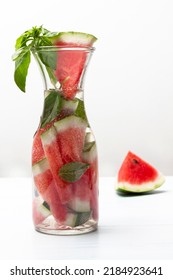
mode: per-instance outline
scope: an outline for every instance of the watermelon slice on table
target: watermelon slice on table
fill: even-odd
[[[57,63],[56,72],[55,70],[55,75],[60,84],[63,91],[64,97],[69,99],[73,99],[76,94],[78,87],[79,82],[87,59],[87,51],[81,48],[92,47],[93,43],[98,39],[90,34],[79,32],[61,32],[52,40],[54,45],[60,47],[75,47],[79,49],[73,50],[62,50],[58,52]]]
[[[47,159],[44,159],[34,165],[33,166],[33,170],[34,182],[36,187],[42,198],[46,201],[50,208],[50,211],[54,217],[58,224],[61,224],[69,226],[75,226],[76,219],[77,217],[76,213],[73,213],[69,212],[65,205],[62,204],[59,197],[57,190],[56,183],[52,175]],[[35,221],[38,222],[41,217],[35,214]],[[35,201],[34,204],[34,210],[36,210],[35,205]]]
[[[117,178],[117,184],[116,189],[119,190],[130,192],[139,193],[150,191],[160,187],[165,181],[165,177],[155,168],[145,161],[130,151],[129,151],[124,160],[119,170]]]

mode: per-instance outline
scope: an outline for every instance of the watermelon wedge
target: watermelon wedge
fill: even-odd
[[[40,130],[38,130],[34,136],[32,148],[32,164],[34,164],[43,159],[44,157],[45,159],[45,156],[41,140],[40,135],[43,132]]]
[[[50,208],[48,207],[46,207],[45,202],[39,197],[35,197],[33,201],[32,206],[33,219],[34,225],[37,225],[41,223],[48,217],[51,215]]]
[[[77,92],[80,79],[87,60],[87,49],[83,49],[85,48],[92,47],[93,43],[97,40],[93,35],[80,32],[60,32],[57,36],[52,39],[54,45],[60,47],[65,47],[72,48],[76,47],[76,50],[71,50],[69,49],[58,51],[57,64],[55,75],[61,86],[63,93],[64,97],[68,99],[73,99]]]
[[[139,193],[150,191],[160,187],[165,181],[165,177],[156,169],[148,163],[130,151],[129,151],[124,160],[119,170],[117,178],[117,184],[116,189],[119,190],[130,192]]]
[[[43,159],[43,160],[33,165],[33,171],[34,181],[35,185],[43,200],[46,201],[50,208],[50,211],[59,225],[60,224],[67,226],[75,226],[75,223],[77,218],[77,214],[75,213],[69,212],[66,206],[61,203],[57,190],[56,183],[52,175],[47,159]],[[40,210],[38,213],[38,205],[36,205],[34,201],[33,204],[33,212],[35,224],[41,222],[41,218],[45,217],[46,219],[45,212],[45,211],[40,213]]]
[[[73,115],[65,118],[59,121],[54,123],[55,128],[57,133],[57,141],[62,159],[63,164],[70,162],[81,161],[82,153],[83,148],[85,139],[85,133],[87,125],[87,123],[82,119]]]
[[[58,174],[59,170],[63,165],[63,161],[59,146],[57,140],[57,136],[58,138],[57,132],[54,126],[50,128],[45,132],[41,135],[41,139],[46,157],[50,167],[51,173],[56,183],[56,189],[59,195],[60,199],[63,204],[68,202],[71,200],[72,196],[72,192],[70,184],[64,183],[61,179]]]

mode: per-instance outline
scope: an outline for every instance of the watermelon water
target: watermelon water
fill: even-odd
[[[150,191],[160,187],[164,182],[165,181],[165,177],[155,168],[135,154],[130,151],[129,151],[124,160],[119,170],[117,178],[117,184],[116,189],[119,190],[130,192],[139,193]]]
[[[57,59],[57,65],[55,75],[60,84],[63,91],[64,96],[69,99],[73,99],[77,93],[78,87],[79,82],[86,63],[87,57],[87,52],[86,47],[92,47],[93,43],[97,40],[93,35],[80,32],[60,32],[53,40],[53,45],[60,47],[76,47],[76,50],[63,50],[59,51]]]

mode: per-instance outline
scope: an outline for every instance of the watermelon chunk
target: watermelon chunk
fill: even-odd
[[[35,135],[33,140],[32,151],[32,164],[34,164],[43,159],[44,157],[45,159],[45,156],[41,140],[40,135],[43,132],[40,130],[38,130]]]
[[[63,91],[64,97],[69,99],[73,99],[77,92],[80,79],[87,60],[87,53],[86,49],[81,48],[91,47],[96,40],[97,39],[93,35],[80,32],[60,32],[53,40],[53,45],[60,47],[75,47],[79,49],[73,50],[65,50],[61,49],[58,53],[57,61],[57,65],[55,75],[60,84]]]
[[[139,193],[150,191],[155,189],[159,187],[164,183],[165,179],[165,178],[158,170],[142,159],[130,151],[129,151],[124,160],[119,170],[117,178],[117,184],[116,189],[119,190],[130,192]]]
[[[32,205],[33,219],[34,225],[37,225],[41,223],[50,215],[51,215],[50,209],[46,208],[44,202],[40,197],[35,197],[37,198],[34,198]]]
[[[33,166],[33,173],[35,186],[42,197],[47,203],[49,205],[51,214],[53,215],[58,224],[63,225],[70,226],[74,226],[76,222],[77,216],[77,215],[78,214],[69,212],[66,206],[62,204],[57,191],[56,183],[52,175],[47,159],[43,159],[43,160],[39,162]],[[41,219],[43,215],[38,215],[38,210],[37,212],[37,216],[36,213],[33,214],[35,218],[35,225],[39,222],[41,222]],[[37,210],[35,206],[35,201],[33,211]]]
[[[72,197],[72,192],[70,184],[64,183],[60,178],[58,174],[60,168],[62,167],[63,163],[62,156],[60,152],[59,146],[57,142],[57,134],[56,130],[54,126],[53,126],[40,136],[42,137],[41,138],[44,150],[47,160],[48,160],[51,172],[56,183],[56,188],[62,203],[66,203],[70,201]]]
[[[90,212],[91,209],[90,204],[90,184],[89,179],[86,171],[81,178],[76,182],[72,184],[73,195],[72,199],[69,204],[68,202],[68,207],[74,211],[79,212]]]
[[[57,133],[57,140],[62,159],[62,160],[64,164],[70,162],[81,161],[82,153],[83,148],[85,139],[85,133],[87,125],[87,123],[82,119],[73,115],[65,118],[59,121],[54,123]]]

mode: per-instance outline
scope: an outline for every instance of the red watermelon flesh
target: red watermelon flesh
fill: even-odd
[[[145,161],[130,151],[129,151],[124,160],[119,170],[117,178],[117,189],[126,191],[137,192],[144,192],[149,191],[155,189],[159,187],[164,183],[165,179],[163,175],[155,168]]]
[[[46,159],[43,159],[43,160],[34,165],[33,168],[34,182],[36,187],[38,191],[42,197],[48,204],[50,208],[52,214],[58,222],[62,222],[66,220],[67,214],[67,210],[65,206],[61,203],[59,196],[56,189],[56,183],[53,177],[48,163]]]
[[[45,125],[47,126],[38,129],[34,136],[32,148],[32,164],[34,164],[43,159],[44,157],[45,159],[45,155],[42,143],[41,138],[40,136],[51,127],[53,126],[54,122],[73,114],[76,109],[78,105],[78,100],[74,99],[75,100],[68,100],[63,99],[62,104],[62,108],[60,114],[53,120],[47,124]]]
[[[72,99],[74,98],[76,94],[78,89],[78,85],[84,68],[87,56],[87,53],[84,51],[69,51],[65,51],[61,50],[63,51],[59,51],[57,61],[57,67],[55,73],[55,75],[61,86],[63,93],[64,97],[68,99]]]
[[[45,207],[44,208],[43,201],[38,197],[37,197],[33,199],[32,207],[33,219],[34,225],[37,225],[41,223],[51,214],[49,210]]]
[[[85,172],[81,178],[76,182],[71,185],[71,186],[73,193],[72,199],[69,204],[68,202],[68,207],[77,212],[90,212],[91,209],[90,204],[90,191],[91,191],[89,187],[90,184],[88,176]]]
[[[64,164],[70,162],[77,161],[81,161],[83,146],[84,146],[85,134],[86,129],[87,125],[85,121],[80,118],[73,115],[74,116],[69,116],[59,121],[54,123],[57,133],[57,141],[61,155],[62,161]]]
[[[40,130],[38,130],[35,135],[33,140],[32,153],[32,164],[34,164],[43,159],[44,157],[45,159],[45,156],[41,140],[40,135],[43,132]]]
[[[32,164],[34,164],[43,159],[44,157],[45,159],[45,155],[41,139],[41,134],[42,134],[50,128],[54,123],[54,122],[58,120],[59,116],[56,117],[56,118],[47,124],[46,125],[45,127],[42,127],[38,129],[34,136],[32,150]]]
[[[62,167],[63,163],[59,148],[57,141],[57,133],[54,127],[54,126],[41,135],[41,138],[45,154],[50,166],[51,172],[56,183],[56,188],[62,203],[66,203],[70,201],[72,197],[72,192],[70,184],[66,183],[63,182],[58,175],[59,169]]]
[[[129,151],[119,171],[118,176],[118,181],[126,181],[130,183],[131,184],[141,184],[149,181],[150,180],[152,181],[156,179],[158,175],[158,171],[148,163],[143,160],[136,155]]]
[[[53,44],[56,46],[61,47],[74,48],[66,50],[61,49],[58,53],[57,60],[57,65],[55,73],[57,79],[60,83],[63,91],[64,97],[68,99],[73,99],[77,92],[81,76],[86,63],[88,53],[86,48],[92,46],[96,39],[93,35],[79,32],[60,32],[57,37],[53,38]],[[79,50],[74,50],[75,46]]]

